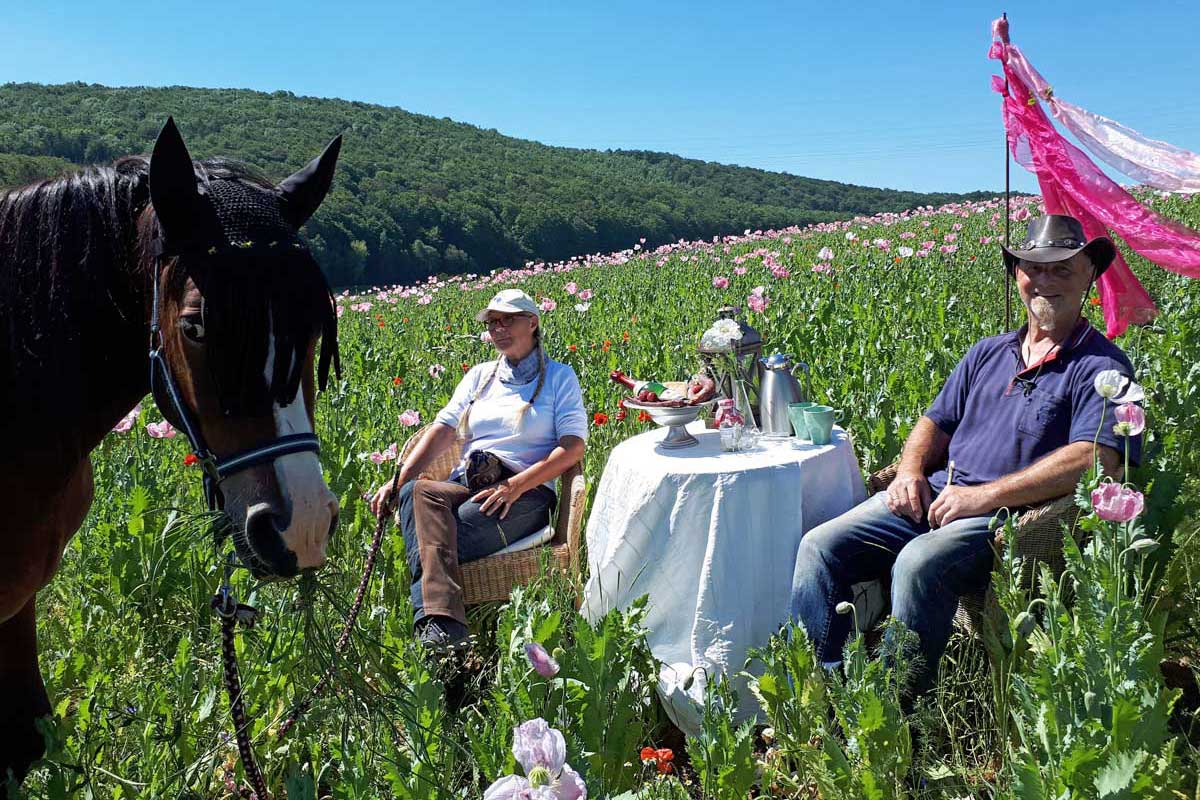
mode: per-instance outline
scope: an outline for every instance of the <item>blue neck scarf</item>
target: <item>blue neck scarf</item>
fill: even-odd
[[[508,358],[502,355],[496,377],[501,383],[512,386],[528,384],[537,378],[538,372],[540,346],[535,346],[528,356],[515,363],[511,362]]]

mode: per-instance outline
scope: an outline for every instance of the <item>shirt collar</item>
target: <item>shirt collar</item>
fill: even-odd
[[[522,385],[530,383],[538,376],[539,360],[538,356],[540,347],[535,347],[527,356],[514,364],[506,356],[501,356],[497,372],[497,377],[504,385]]]
[[[1076,325],[1060,347],[1052,349],[1048,355],[1040,361],[1030,365],[1026,365],[1016,373],[1018,377],[1059,359],[1080,345],[1090,334],[1094,330],[1087,319],[1081,316]],[[1018,366],[1021,362],[1021,344],[1028,331],[1028,322],[1018,330],[1010,334],[1007,344],[1016,354]]]

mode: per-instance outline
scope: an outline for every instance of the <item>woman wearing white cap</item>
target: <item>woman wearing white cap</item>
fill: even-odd
[[[583,457],[588,425],[578,378],[570,366],[547,358],[543,350],[539,308],[527,294],[515,288],[499,291],[476,317],[486,325],[500,358],[476,365],[464,375],[448,404],[438,414],[432,427],[400,469],[398,498],[390,497],[391,481],[378,488],[370,504],[375,515],[396,500],[413,580],[412,596],[420,641],[437,649],[452,647],[468,639],[460,564],[495,553],[512,543],[545,528],[556,503],[554,480]],[[464,458],[447,481],[414,480],[431,461],[460,437],[465,441]]]

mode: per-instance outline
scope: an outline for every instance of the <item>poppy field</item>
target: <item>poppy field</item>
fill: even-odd
[[[811,367],[813,398],[841,409],[864,474],[889,464],[955,364],[975,340],[1004,330],[1003,200],[993,200],[661,246],[634,241],[626,251],[337,295],[342,373],[318,398],[316,416],[326,477],[342,507],[326,570],[295,582],[257,586],[245,574],[235,577],[237,595],[262,613],[257,627],[239,633],[242,678],[256,752],[276,798],[381,798],[1196,798],[1200,741],[1200,284],[1126,255],[1160,309],[1158,318],[1119,337],[1145,391],[1145,458],[1120,487],[1087,475],[1078,493],[1087,543],[1066,545],[1067,572],[1027,592],[1011,556],[998,560],[994,582],[1002,616],[992,637],[954,636],[936,690],[909,715],[902,714],[897,680],[905,664],[886,668],[865,639],[849,643],[844,677],[826,675],[815,663],[802,629],[766,641],[749,666],[763,710],[757,726],[733,724],[731,687],[710,682],[702,736],[686,739],[670,725],[654,694],[658,667],[645,644],[641,604],[589,624],[575,611],[576,578],[554,574],[515,592],[510,602],[471,609],[475,647],[460,658],[430,659],[414,641],[402,536],[390,527],[358,627],[336,664],[332,648],[357,584],[375,525],[363,496],[388,478],[403,441],[442,408],[464,371],[493,353],[475,313],[499,287],[519,286],[541,304],[546,352],[578,373],[591,423],[584,470],[593,492],[612,447],[655,423],[620,407],[613,369],[640,379],[685,380],[699,365],[696,346],[722,305],[739,305],[770,351],[788,352]],[[222,685],[217,622],[208,605],[221,576],[194,457],[148,399],[119,424],[94,454],[97,500],[38,604],[42,668],[55,713],[45,730],[49,753],[14,796],[61,798],[232,798],[243,785]],[[278,725],[332,663],[334,687],[288,732]],[[1144,194],[1159,212],[1200,228],[1200,199]],[[1014,237],[1040,209],[1037,197],[1012,200]],[[1110,511],[1137,494],[1136,515]],[[1089,302],[1086,312],[1103,331],[1100,307]],[[1013,291],[1013,320],[1020,325],[1024,310]]]

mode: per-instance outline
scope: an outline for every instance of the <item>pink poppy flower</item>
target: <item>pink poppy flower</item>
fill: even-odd
[[[540,304],[540,309],[545,312],[550,312],[556,309],[557,305],[556,301],[550,298],[544,298]]]
[[[715,276],[712,281],[713,286],[718,289],[724,289],[729,287],[730,283],[728,278],[721,276]]]
[[[435,363],[429,367],[428,372],[431,378],[437,379],[444,373],[446,368],[442,364]]]
[[[1092,492],[1091,499],[1095,512],[1103,519],[1115,522],[1128,522],[1140,514],[1144,507],[1144,497],[1141,493],[1113,482],[1106,482]]]
[[[753,293],[747,297],[747,304],[751,310],[757,313],[764,313],[769,304],[769,300],[764,294]]]
[[[589,288],[581,291],[578,296],[580,300],[585,301],[589,301],[594,295],[593,290]]]
[[[747,268],[743,266],[736,266],[733,271],[735,275],[741,276],[746,274]]]
[[[398,445],[394,442],[382,452],[376,451],[359,457],[365,457],[377,465],[389,461],[396,460],[398,453]]]
[[[534,670],[544,678],[552,678],[559,672],[560,667],[556,660],[550,655],[540,643],[530,642],[525,645],[525,652]]]
[[[111,431],[121,433],[126,433],[131,430],[141,412],[141,407],[139,403],[119,421],[118,421]]]
[[[156,423],[149,423],[145,426],[148,433],[152,438],[162,439],[163,438],[174,438],[177,432],[168,421],[164,420],[162,422]]]
[[[826,246],[819,251],[817,256],[819,261],[827,262],[832,261],[834,257],[834,253],[830,247]]]
[[[576,283],[572,281],[565,284],[564,289],[568,295],[575,295],[578,290],[578,287]]]
[[[1145,425],[1145,417],[1144,410],[1139,406],[1133,403],[1123,403],[1115,408],[1117,423],[1114,427],[1114,432],[1123,436],[1136,436],[1143,432]]]
[[[566,764],[565,740],[560,731],[550,727],[541,717],[527,722],[514,729],[513,754],[527,776],[506,776],[496,781],[485,791],[484,800],[587,800],[587,789],[579,775]]]
[[[820,263],[812,265],[812,271],[818,273],[827,273],[832,271],[832,265],[828,263]]]
[[[412,409],[408,409],[399,415],[399,420],[400,424],[406,427],[412,427],[418,425],[420,422],[420,413]]]

